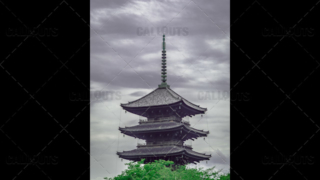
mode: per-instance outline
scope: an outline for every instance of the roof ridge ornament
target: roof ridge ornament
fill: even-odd
[[[167,67],[166,64],[166,49],[165,51],[166,45],[165,38],[165,34],[163,34],[162,52],[162,70],[161,74],[162,80],[161,79],[162,83],[157,87],[162,88],[171,87],[165,82],[167,81],[166,76],[167,78],[166,67]]]

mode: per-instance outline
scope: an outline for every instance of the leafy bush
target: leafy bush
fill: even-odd
[[[136,162],[125,163],[129,167],[119,175],[113,178],[103,178],[109,180],[214,180],[212,179],[219,180],[230,180],[230,174],[219,175],[219,171],[214,171],[214,167],[204,170],[201,168],[198,169],[194,168],[187,168],[184,166],[175,167],[173,161],[157,160],[151,163],[148,163],[143,166],[142,165],[146,159],[142,159],[141,161],[134,163]]]

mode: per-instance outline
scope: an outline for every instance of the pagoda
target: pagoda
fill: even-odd
[[[199,114],[203,114],[208,110],[192,103],[173,91],[167,83],[166,60],[166,50],[165,35],[163,35],[162,52],[162,82],[158,87],[150,93],[134,101],[120,105],[126,111],[146,118],[146,120],[139,120],[139,125],[129,127],[119,128],[120,131],[125,135],[145,140],[146,144],[138,144],[136,149],[128,151],[117,152],[117,155],[121,158],[134,161],[140,161],[141,159],[145,159],[144,163],[152,162],[161,159],[174,161],[175,165],[184,165],[210,159],[211,155],[195,152],[190,145],[184,145],[184,141],[191,139],[192,141],[200,137],[207,137],[210,131],[199,130],[191,127],[188,121],[182,119],[187,116],[191,117]]]

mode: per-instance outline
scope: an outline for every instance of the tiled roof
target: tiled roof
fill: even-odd
[[[134,131],[148,130],[163,129],[167,129],[179,127],[183,125],[182,123],[172,122],[158,122],[154,123],[147,123],[134,126],[124,128],[127,130]],[[122,129],[124,129],[123,127]]]
[[[158,146],[160,147],[156,147],[140,148],[129,151],[118,152],[119,155],[126,156],[140,156],[138,155],[145,156],[151,156],[156,155],[154,156],[161,155],[168,155],[181,152],[181,153],[184,151],[189,154],[200,157],[205,158],[210,158],[210,155],[206,155],[201,153],[196,152],[186,148],[177,146]]]
[[[205,108],[201,108],[201,107],[190,102],[169,88],[168,87],[166,88],[158,88],[146,95],[141,98],[134,101],[130,102],[126,104],[120,104],[124,107],[146,107],[163,105],[167,105],[179,102],[180,101],[182,101],[189,106],[200,111],[204,111],[208,110]]]
[[[183,127],[192,131],[195,132],[203,134],[209,134],[209,132],[207,131],[199,130],[188,126],[182,123],[174,122],[158,122],[154,123],[147,123],[134,126],[122,128],[119,129],[122,130],[133,132],[142,131],[146,131],[163,130],[171,129],[179,127]]]

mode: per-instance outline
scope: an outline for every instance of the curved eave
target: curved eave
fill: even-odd
[[[202,154],[191,150],[187,150],[183,148],[181,148],[181,150],[173,152],[167,151],[169,152],[161,152],[151,151],[154,149],[150,148],[150,152],[146,153],[136,152],[129,151],[117,152],[117,155],[122,158],[127,159],[132,159],[148,157],[155,157],[155,156],[159,157],[164,156],[164,157],[169,156],[176,156],[185,155],[195,159],[204,160],[209,160],[211,157],[211,155]]]
[[[147,109],[162,108],[168,106],[179,106],[180,104],[184,106],[182,107],[186,109],[186,110],[194,112],[194,114],[204,114],[207,110],[207,108],[204,108],[192,106],[191,107],[187,100],[181,99],[178,101],[173,103],[167,104],[158,105],[142,106],[130,107],[132,106],[125,106],[129,104],[120,104],[121,107],[127,111],[132,113],[134,114],[141,115],[135,111],[146,111]],[[142,114],[141,116],[143,116]]]
[[[196,129],[188,126],[184,124],[181,124],[181,125],[174,127],[168,128],[164,128],[158,129],[160,128],[146,129],[137,130],[131,129],[131,130],[129,129],[133,127],[127,127],[123,128],[119,127],[119,129],[121,132],[121,133],[134,137],[134,134],[153,133],[162,132],[166,132],[177,131],[181,130],[182,127],[184,131],[188,133],[191,131],[192,134],[194,134],[199,137],[207,137],[207,134],[209,134],[209,131],[205,131]]]
[[[192,107],[201,111],[207,111],[207,108],[203,108],[198,105],[195,104],[182,97],[182,96],[177,93],[170,88],[167,88],[171,95],[175,96],[173,97],[178,97],[182,99],[185,103],[186,104],[191,104],[188,106],[192,106]]]
[[[194,104],[181,96],[177,93],[175,92],[171,89],[167,87],[166,86],[166,90],[174,99],[178,100],[176,102],[165,104],[159,105],[141,106],[130,106],[131,104],[136,102],[145,98],[156,91],[162,88],[157,88],[151,92],[140,98],[136,100],[132,101],[128,103],[120,104],[121,107],[126,108],[141,108],[158,107],[170,105],[181,102],[181,101],[189,107],[195,110],[197,110],[203,113],[208,110],[206,109],[208,108],[203,108],[198,105]]]
[[[207,108],[203,108],[199,107],[191,106],[187,103],[189,102],[184,99],[183,99],[180,101],[178,102],[183,102],[185,106],[186,106],[194,110],[199,112],[199,114],[204,114],[207,110]]]
[[[174,105],[182,101],[180,99],[179,101],[172,103],[157,105],[141,106],[126,106],[130,104],[131,103],[128,103],[124,104],[122,103],[119,105],[125,109],[145,109],[153,107],[151,108],[157,108],[167,106]]]

